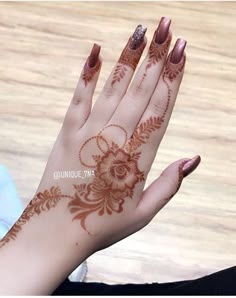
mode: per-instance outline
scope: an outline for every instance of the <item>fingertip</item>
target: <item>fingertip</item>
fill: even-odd
[[[196,156],[184,163],[183,168],[182,166],[183,177],[185,177],[192,173],[198,166],[199,165],[201,161],[201,157],[200,155],[196,155]]]

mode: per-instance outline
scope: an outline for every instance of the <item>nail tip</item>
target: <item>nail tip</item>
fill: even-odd
[[[148,28],[143,27],[140,23],[136,28],[133,34],[131,39],[130,48],[136,50],[141,45],[144,40],[144,37],[146,33],[147,29]]]
[[[166,40],[168,36],[169,32],[170,24],[171,24],[171,20],[165,17],[162,17],[159,23],[158,27],[156,31],[155,42],[158,44],[163,44]]]
[[[200,155],[196,155],[196,156],[184,163],[182,170],[183,172],[183,177],[185,177],[192,173],[198,166],[201,160],[201,159]]]
[[[170,60],[170,62],[174,64],[178,64],[181,60],[184,55],[184,51],[186,47],[187,42],[186,40],[182,38],[178,38],[175,43],[174,47],[171,53]]]
[[[101,51],[101,46],[96,43],[94,43],[92,49],[88,58],[88,66],[91,68],[93,68],[97,63],[99,59],[100,49]]]

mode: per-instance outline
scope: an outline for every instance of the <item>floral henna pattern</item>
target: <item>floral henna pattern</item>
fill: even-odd
[[[144,181],[144,173],[139,170],[137,161],[140,157],[140,153],[127,154],[123,149],[116,149],[114,145],[104,156],[100,157],[96,167],[96,177],[91,184],[77,187],[82,189],[68,205],[71,213],[74,214],[73,220],[79,219],[81,222],[81,226],[87,231],[85,221],[88,215],[97,212],[99,216],[106,214],[110,215],[114,212],[119,213],[123,211],[123,205],[126,198],[132,198],[134,186],[139,182]]]
[[[105,153],[100,149],[100,154],[96,154],[94,159],[94,155],[90,158],[97,162],[94,168],[96,176],[91,183],[83,186],[79,186],[80,190],[75,196],[73,200],[69,202],[68,206],[72,214],[75,214],[73,220],[77,219],[81,221],[81,226],[87,231],[85,221],[88,215],[97,212],[99,216],[106,214],[110,215],[114,212],[119,213],[123,211],[123,205],[126,198],[132,198],[134,188],[137,183],[144,181],[144,172],[141,171],[138,166],[138,161],[141,155],[141,152],[133,152],[125,150],[126,142],[121,146],[112,141],[110,145],[107,140],[108,147]],[[84,164],[83,157],[83,152],[86,148],[82,146],[79,155],[82,164]],[[124,129],[117,125],[109,125],[107,128],[113,127],[117,129],[118,127],[124,134]],[[97,136],[105,138],[102,134],[106,129],[105,127]],[[94,138],[94,136],[84,143],[92,142]],[[127,132],[123,135],[127,140]]]
[[[118,125],[110,125],[106,127],[96,136],[92,137],[85,142],[82,146],[79,153],[79,158],[82,165],[95,169],[96,176],[90,184],[84,184],[74,185],[75,191],[73,196],[63,194],[59,187],[51,187],[50,190],[46,190],[37,194],[24,211],[22,215],[9,232],[0,242],[0,248],[7,244],[10,240],[14,240],[22,229],[22,226],[28,222],[32,216],[39,215],[43,212],[55,207],[63,197],[69,200],[68,207],[71,213],[74,215],[73,220],[80,220],[82,228],[87,231],[85,222],[87,217],[92,213],[96,213],[100,216],[106,214],[111,215],[115,212],[120,214],[123,210],[123,204],[127,198],[132,199],[134,189],[137,183],[144,181],[144,172],[140,171],[138,165],[138,161],[142,152],[135,152],[138,148],[147,142],[152,132],[160,128],[163,122],[168,109],[171,95],[171,90],[169,82],[173,82],[183,70],[185,63],[185,55],[179,64],[171,64],[169,55],[163,72],[162,79],[167,88],[167,98],[165,110],[160,117],[151,117],[137,127],[131,139],[127,140],[127,133],[124,128]],[[109,142],[103,133],[110,128],[120,130],[124,137],[120,145],[113,142]],[[90,165],[83,161],[84,158],[82,153],[87,150],[86,146],[93,140],[97,146],[97,154],[92,154],[90,159],[94,162]],[[92,78],[92,73],[88,66],[85,66],[85,73],[87,68],[87,74],[84,73],[85,82],[89,82]],[[183,162],[179,167],[179,178],[178,189],[183,179]],[[100,65],[98,62],[92,70],[95,72],[99,70]]]

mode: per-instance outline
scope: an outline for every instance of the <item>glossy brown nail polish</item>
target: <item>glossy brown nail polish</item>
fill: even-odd
[[[159,25],[156,32],[155,42],[158,44],[161,44],[165,42],[167,38],[168,35],[171,22],[171,20],[170,19],[166,17],[162,17],[160,21]]]
[[[88,58],[88,66],[91,68],[93,68],[97,63],[99,59],[99,55],[101,47],[97,44],[94,44],[89,57]]]
[[[184,164],[182,169],[183,175],[183,177],[186,177],[187,176],[195,170],[199,164],[201,160],[201,157],[198,155],[196,156],[190,160],[185,163]]]
[[[142,43],[143,43],[145,34],[147,30],[147,28],[145,28],[141,25],[138,25],[133,34],[131,38],[130,45],[129,44],[130,49],[131,49],[135,50],[139,48]]]
[[[170,61],[170,62],[174,64],[178,64],[181,60],[183,56],[184,52],[187,42],[184,39],[178,38],[176,42],[171,54]]]

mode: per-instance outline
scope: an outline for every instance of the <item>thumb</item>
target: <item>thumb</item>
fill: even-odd
[[[136,209],[139,220],[143,220],[147,223],[167,204],[172,197],[176,194],[180,187],[183,179],[185,177],[195,170],[199,164],[201,160],[200,156],[198,155],[191,159],[182,159],[175,162],[168,166],[162,173],[143,193],[143,195]]]

